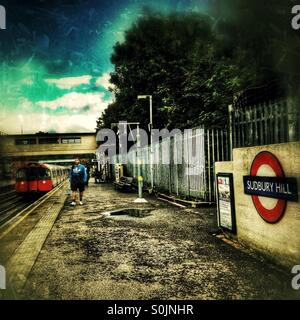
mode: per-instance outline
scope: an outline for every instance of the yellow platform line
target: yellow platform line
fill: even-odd
[[[0,236],[0,240],[6,236],[9,233],[26,218],[35,210],[52,196],[66,184],[66,181],[60,185],[55,188],[31,205],[24,209],[7,222],[0,226],[0,230],[4,229],[6,230],[2,232]],[[13,220],[14,220],[19,217],[21,218],[19,219],[6,229],[4,228],[8,225],[11,224]],[[23,214],[25,214],[21,217],[19,216]]]

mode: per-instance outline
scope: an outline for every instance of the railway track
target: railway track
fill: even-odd
[[[20,211],[24,209],[28,206],[36,201],[36,199],[30,198],[24,198],[21,196],[15,193],[8,198],[0,198],[0,226]]]
[[[9,192],[6,196],[6,194],[4,195],[0,195],[0,213],[2,208],[2,207],[6,206],[5,205],[10,203],[21,199],[21,198],[15,191],[11,191],[13,192]]]
[[[44,195],[38,198],[24,198],[20,196],[13,191],[6,192],[5,194],[0,194],[0,240],[5,236],[11,231],[29,215],[52,196],[65,185],[66,181],[65,181]]]
[[[14,184],[9,185],[0,187],[0,195],[10,191],[13,191],[14,189]]]
[[[13,194],[16,194],[14,189],[11,190],[3,192],[0,191],[0,201],[3,199],[5,199]]]

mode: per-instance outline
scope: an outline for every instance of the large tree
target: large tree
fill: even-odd
[[[298,59],[299,36],[292,31],[290,25],[292,0],[288,1],[290,5],[283,5],[281,0],[272,0],[263,2],[259,0],[246,1],[242,0],[215,1],[210,14],[192,13],[163,15],[155,13],[148,13],[141,17],[126,33],[124,42],[115,45],[111,60],[116,69],[111,75],[111,82],[114,86],[115,102],[109,106],[99,120],[98,127],[109,126],[111,122],[117,122],[121,120],[138,121],[146,128],[149,121],[148,102],[137,101],[137,94],[152,94],[153,98],[155,127],[182,128],[195,126],[203,123],[211,125],[224,124],[227,114],[227,105],[232,102],[234,95],[248,88],[262,86],[274,80],[293,84],[300,77],[291,67]]]
[[[110,110],[113,106],[115,113],[115,123],[119,120],[138,121],[145,127],[149,120],[149,113],[147,101],[137,101],[137,95],[142,94],[149,94],[153,95],[154,117],[154,123],[156,127],[180,127],[185,126],[186,118],[196,113],[195,102],[183,97],[187,85],[186,81],[192,67],[196,48],[205,54],[214,41],[214,37],[212,33],[212,20],[209,16],[200,14],[173,14],[165,17],[159,14],[151,14],[143,17],[126,32],[125,42],[116,44],[112,58],[112,62],[115,66],[115,71],[111,75],[111,82],[115,88],[115,96],[118,107],[115,103],[109,107],[100,120],[100,124],[107,126],[111,120],[111,114]]]

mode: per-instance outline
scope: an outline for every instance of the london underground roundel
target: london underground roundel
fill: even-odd
[[[283,199],[278,199],[276,205],[271,209],[266,208],[258,195],[251,195],[254,204],[256,209],[260,215],[266,222],[273,223],[278,222],[282,217],[284,213],[286,206],[287,200]],[[264,151],[258,154],[255,158],[252,164],[250,174],[252,176],[257,176],[260,167],[264,165],[268,165],[272,169],[275,174],[276,178],[284,178],[285,176],[284,172],[280,163],[276,157],[272,153]]]

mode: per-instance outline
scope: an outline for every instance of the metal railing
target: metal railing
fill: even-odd
[[[252,105],[240,103],[238,105],[229,107],[229,124],[222,127],[209,128],[201,127],[192,129],[193,135],[185,139],[182,135],[165,139],[153,145],[154,158],[159,160],[153,165],[154,185],[156,191],[162,192],[186,198],[196,199],[207,202],[215,202],[215,181],[214,162],[219,161],[231,161],[233,148],[299,141],[299,114],[295,100],[287,98],[282,98]],[[150,185],[151,175],[149,162],[151,149],[149,145],[142,149],[140,163],[142,176],[146,185]],[[136,151],[131,151],[125,156],[131,158],[132,162],[125,165],[125,175],[137,177],[138,161]],[[175,163],[178,156],[178,150],[191,151],[187,154],[198,155],[198,163],[185,158],[181,164]],[[171,156],[167,165],[163,160],[167,153]],[[117,164],[120,159],[117,155],[113,161]]]
[[[232,147],[236,148],[261,145],[298,141],[300,137],[299,130],[299,112],[297,112],[297,105],[294,100],[285,98],[253,105],[240,106],[236,107],[232,106],[229,107],[229,127],[231,131],[232,141]]]

